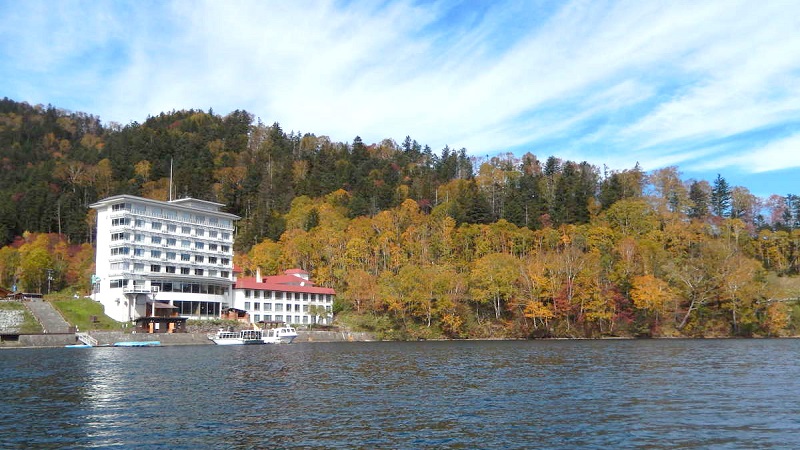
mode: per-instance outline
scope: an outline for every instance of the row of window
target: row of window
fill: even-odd
[[[292,304],[274,303],[274,312],[283,312],[285,307],[285,312],[301,312],[302,307],[302,312],[307,313],[309,310],[309,304]],[[247,311],[261,311],[263,305],[263,311],[273,311],[273,303],[259,303],[257,302],[253,303],[251,309],[251,302],[244,302],[244,309]],[[325,307],[326,311],[330,312],[332,307],[329,305]]]
[[[227,295],[229,287],[212,284],[198,283],[194,283],[178,281],[151,281],[151,289],[163,292],[197,293],[217,295]]]
[[[137,290],[147,290],[158,292],[200,293],[200,294],[223,295],[228,295],[229,287],[213,284],[176,281],[151,281],[149,290],[141,281],[135,281],[131,284],[129,279],[112,279],[110,282],[110,288],[126,288],[131,287]]]
[[[211,256],[185,253],[180,253],[180,260],[186,262],[193,261],[196,263],[219,264],[223,266],[229,266],[230,262],[230,258],[224,257]],[[163,252],[160,250],[151,250],[147,251],[141,248],[134,248],[132,253],[134,257],[143,257],[148,256],[154,259],[162,259],[162,257],[168,261],[174,261],[178,260],[178,254],[174,252]],[[130,255],[131,253],[130,247],[111,247],[110,252],[111,256]]]
[[[325,319],[315,317],[311,318],[308,316],[299,316],[295,315],[293,320],[291,315],[286,315],[285,322],[291,324],[295,324],[324,323],[328,321]],[[263,315],[263,322],[284,322],[284,315],[275,315],[273,320],[273,315]],[[262,321],[262,316],[256,313],[253,317],[254,322],[258,322]]]
[[[221,311],[221,307],[220,303],[216,302],[188,301],[173,301],[173,306],[175,306],[177,314],[184,316],[200,316],[219,317]]]
[[[332,301],[332,296],[329,294],[303,293],[296,293],[279,291],[259,290],[244,289],[244,297],[258,299],[263,297],[266,300],[270,299],[281,300],[286,300],[323,301],[329,303]]]
[[[180,229],[180,233],[184,235],[190,235],[200,237],[207,236],[214,239],[218,238],[228,242],[232,235],[228,232],[219,232],[216,230],[207,230],[200,228],[194,228],[184,225],[179,227],[177,224],[163,224],[160,222],[154,221],[150,223],[150,230],[161,232],[164,230],[169,233],[177,233]],[[126,217],[117,217],[112,219],[112,227],[130,226],[132,224],[134,228],[144,229],[146,226],[145,220],[139,218],[133,219]]]
[[[180,247],[187,249],[193,248],[197,250],[205,250],[206,248],[210,251],[219,251],[226,253],[230,251],[230,245],[219,245],[215,243],[207,243],[199,241],[180,240]],[[162,245],[168,247],[177,247],[178,243],[177,239],[171,238],[163,238],[159,236],[151,236],[150,243],[154,245]],[[123,241],[130,241],[128,233],[112,233],[111,238],[112,242]],[[140,243],[145,243],[144,238],[140,235],[136,235],[133,242]]]
[[[112,212],[122,212],[127,211],[135,214],[156,217],[161,217],[168,220],[179,220],[178,212],[174,210],[157,207],[152,207],[149,209],[141,205],[135,205],[134,207],[129,203],[118,203],[111,206]],[[192,215],[186,212],[182,212],[180,216],[180,220],[184,222],[190,222],[198,224],[206,224],[210,226],[221,226],[225,227],[230,226],[230,221],[225,219],[220,219],[212,216],[207,218],[201,215]]]

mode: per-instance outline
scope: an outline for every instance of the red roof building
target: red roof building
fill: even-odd
[[[253,323],[264,322],[275,322],[295,325],[330,324],[332,320],[332,304],[336,294],[334,289],[318,286],[310,280],[309,273],[301,269],[290,269],[279,275],[262,277],[260,273],[253,277],[237,277],[233,287],[233,308],[246,311]]]

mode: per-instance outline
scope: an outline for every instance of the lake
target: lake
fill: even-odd
[[[306,343],[258,346],[183,346],[150,348],[14,349],[0,351],[0,448],[466,448],[743,448],[800,448],[800,339],[770,340],[631,340]]]

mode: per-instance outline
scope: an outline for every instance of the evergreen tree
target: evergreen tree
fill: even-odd
[[[708,183],[693,181],[690,186],[689,193],[689,198],[691,205],[687,215],[692,218],[702,218],[708,215],[710,200],[708,185]]]
[[[719,217],[730,217],[731,195],[731,190],[726,180],[718,174],[713,184],[710,201],[713,214]]]

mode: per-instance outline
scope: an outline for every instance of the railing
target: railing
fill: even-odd
[[[87,333],[76,333],[76,336],[78,340],[87,345],[96,346],[98,345],[98,341]]]

